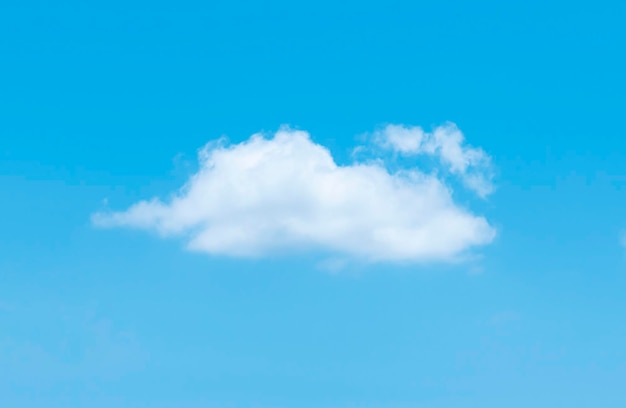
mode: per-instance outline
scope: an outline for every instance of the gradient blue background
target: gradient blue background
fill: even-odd
[[[349,1],[339,2],[239,1],[180,2],[139,1],[2,1],[0,8],[0,406],[13,408],[377,407],[626,407],[626,252],[618,240],[626,226],[625,41],[626,3],[618,1]],[[350,264],[339,275],[321,271],[319,254],[254,260],[215,258],[185,252],[178,240],[163,241],[142,232],[94,230],[88,219],[106,200],[118,210],[140,199],[165,195],[179,186],[194,169],[195,151],[209,140],[227,134],[233,142],[286,123],[311,131],[315,141],[329,147],[339,163],[347,162],[356,136],[387,122],[432,126],[448,120],[456,122],[470,142],[491,154],[497,169],[497,192],[485,202],[466,202],[498,227],[497,241],[480,251],[482,258],[462,265],[403,266]]]

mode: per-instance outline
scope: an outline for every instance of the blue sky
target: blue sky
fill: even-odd
[[[625,3],[616,1],[322,2],[277,1],[145,2],[3,1],[0,10],[0,405],[10,407],[144,407],[167,408],[242,407],[623,407],[626,370],[626,249],[622,239],[626,226],[626,135],[621,124],[626,104]],[[260,146],[283,154],[258,156],[252,163],[244,154]],[[453,123],[464,140],[435,136]],[[229,140],[210,145],[198,162],[198,151],[224,135]],[[472,173],[494,191],[467,182]],[[404,129],[401,144],[392,129]],[[154,203],[133,212],[142,201]]]

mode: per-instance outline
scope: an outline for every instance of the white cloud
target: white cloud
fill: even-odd
[[[177,193],[165,201],[155,199],[138,202],[125,211],[98,213],[93,216],[93,222],[100,227],[131,227],[155,231],[164,236],[181,236],[187,240],[188,248],[209,253],[236,256],[256,256],[287,249],[320,249],[371,261],[407,261],[450,260],[472,247],[487,244],[495,237],[495,231],[483,217],[475,215],[455,204],[446,184],[434,175],[410,168],[391,174],[381,162],[340,166],[336,164],[328,150],[312,141],[306,132],[283,128],[269,139],[257,134],[241,144],[209,143],[199,154],[200,168]],[[462,140],[445,128],[432,136],[426,136],[434,151],[441,151],[442,162],[449,163],[452,172],[464,174],[479,154],[465,148],[458,149]],[[409,151],[427,149],[422,138],[415,142],[416,128],[386,127],[390,140]],[[407,137],[405,132],[411,132],[415,136]]]
[[[466,187],[474,191],[481,197],[485,197],[493,192],[493,188],[490,160],[489,156],[481,149],[464,145],[465,138],[461,131],[452,122],[438,127],[431,133],[426,132],[420,127],[408,127],[401,125],[388,125],[375,135],[378,143],[382,146],[407,156],[416,155],[428,155],[437,157],[450,173],[460,176]]]

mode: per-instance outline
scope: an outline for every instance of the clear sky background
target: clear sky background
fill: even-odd
[[[626,3],[619,1],[287,1],[100,1],[7,1],[0,4],[0,406],[18,408],[390,407],[450,408],[457,407],[626,407],[626,240],[626,136],[623,124],[626,102]],[[91,218],[100,211],[124,211],[137,202],[157,197],[165,202],[198,171],[197,153],[206,143],[225,135],[234,146],[261,130],[270,136],[284,124],[310,132],[312,143],[326,147],[339,166],[354,165],[353,149],[387,124],[420,125],[427,133],[449,121],[458,125],[468,143],[489,155],[495,190],[484,199],[469,193],[452,177],[445,179],[455,205],[487,220],[496,233],[491,242],[470,247],[457,259],[372,261],[324,244],[249,257],[187,250],[188,238],[126,228],[100,228]]]

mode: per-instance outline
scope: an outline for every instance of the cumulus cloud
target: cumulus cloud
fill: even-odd
[[[451,189],[434,173],[427,173],[416,168],[390,172],[382,161],[338,165],[326,148],[313,142],[307,132],[283,128],[270,137],[258,134],[239,144],[228,145],[224,142],[211,142],[199,152],[199,169],[182,188],[165,201],[157,198],[136,203],[124,211],[93,214],[93,222],[100,227],[129,227],[155,231],[162,236],[179,236],[186,240],[188,248],[209,253],[236,256],[258,256],[281,250],[319,249],[370,261],[408,261],[451,260],[472,247],[488,244],[496,234],[484,217],[473,214],[454,202]],[[461,147],[463,139],[455,128],[449,125],[429,135],[414,128],[390,125],[382,131],[390,145],[405,153],[427,152],[438,155],[451,172],[463,176],[480,160],[489,159],[481,150]]]
[[[420,127],[414,126],[410,127],[391,124],[376,133],[376,140],[382,146],[407,156],[426,155],[437,157],[447,170],[461,178],[466,187],[476,192],[479,196],[484,197],[492,193],[493,188],[490,158],[482,149],[464,145],[465,138],[463,134],[454,123],[447,123],[446,125],[435,128],[433,132],[426,132]]]

